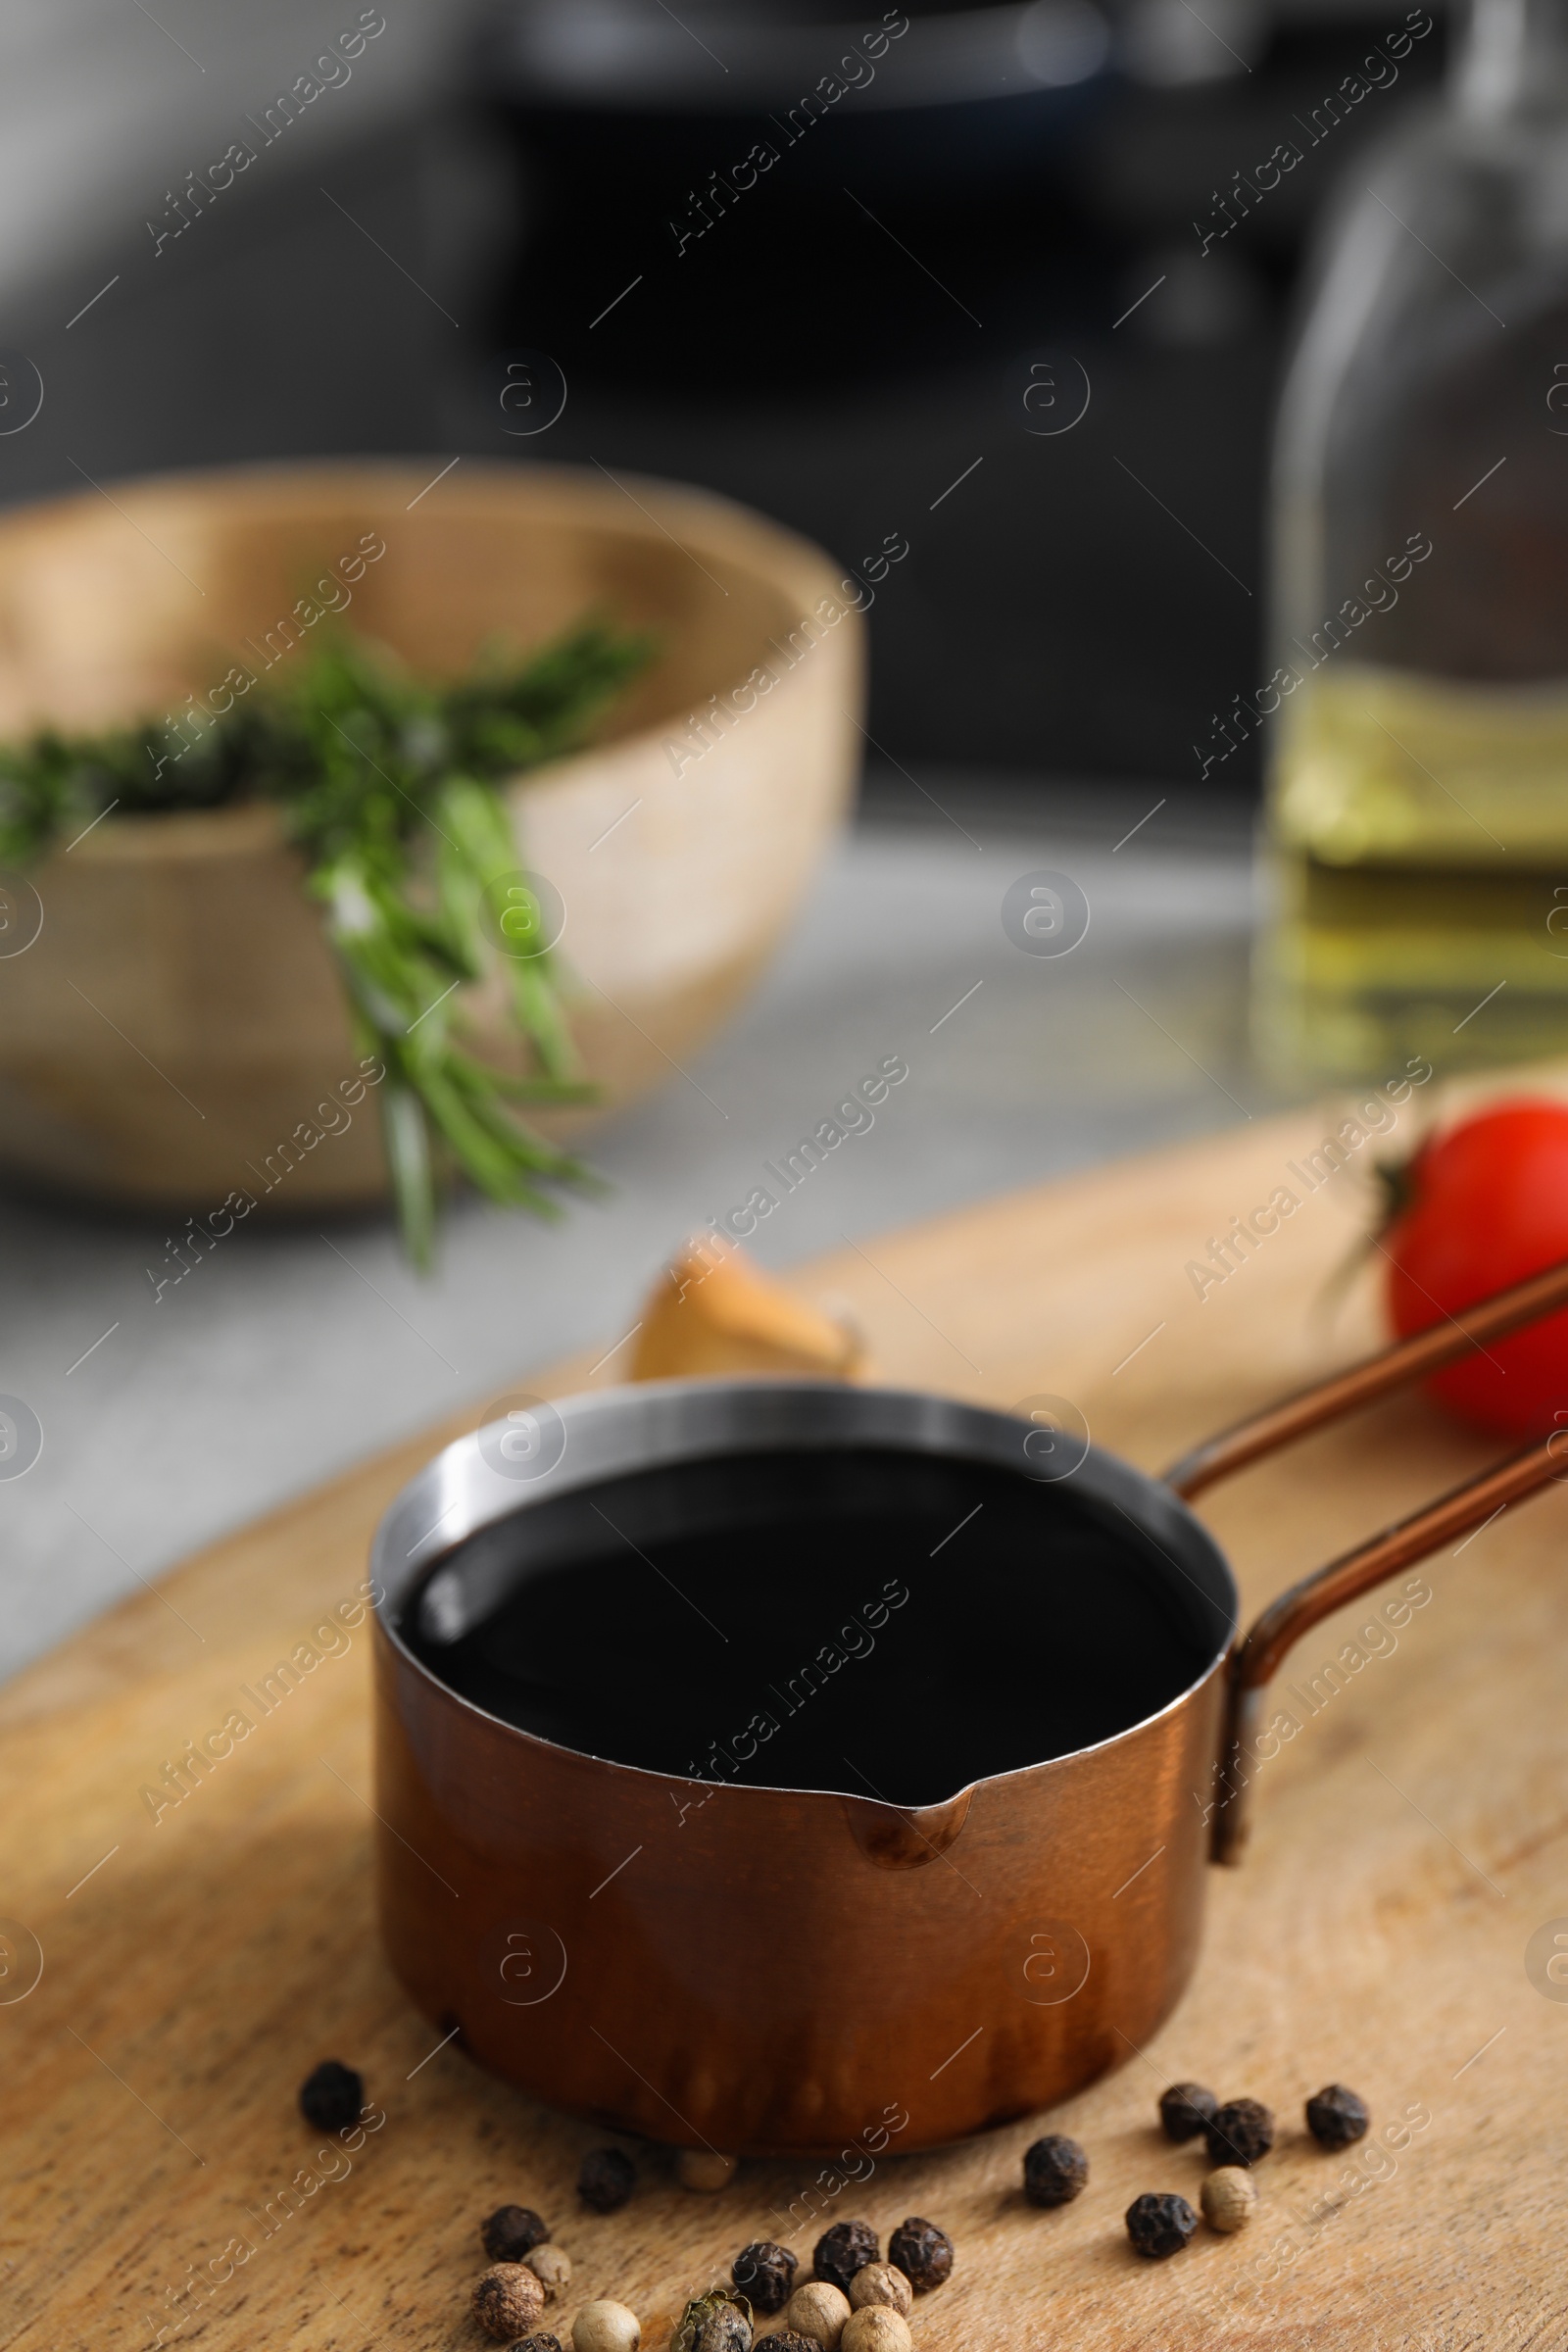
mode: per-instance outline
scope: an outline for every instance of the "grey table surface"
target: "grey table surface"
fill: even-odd
[[[384,1218],[244,1227],[156,1302],[147,1268],[166,1268],[164,1224],[0,1199],[0,1391],[24,1398],[43,1424],[43,1452],[25,1477],[0,1482],[0,1672],[10,1672],[195,1547],[459,1405],[480,1408],[530,1367],[628,1330],[650,1279],[682,1239],[728,1209],[885,1054],[903,1055],[910,1078],[761,1226],[750,1248],[772,1266],[1155,1143],[1234,1123],[1274,1100],[1246,1052],[1246,987],[1255,896],[1249,844],[1235,819],[1176,831],[1168,808],[1116,847],[1151,800],[1098,789],[1092,798],[956,804],[961,820],[863,825],[838,847],[763,984],[723,1033],[662,1092],[595,1133],[592,1155],[613,1190],[549,1228],[466,1197],[453,1205],[435,1277],[409,1273]],[[1089,934],[1071,955],[1046,959],[1015,950],[999,919],[1006,885],[1041,866],[1071,873],[1093,908]]]

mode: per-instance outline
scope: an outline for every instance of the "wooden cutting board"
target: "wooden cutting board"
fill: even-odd
[[[572,2300],[608,2293],[633,2306],[656,2352],[680,2308],[817,2178],[811,2164],[752,2164],[716,2198],[685,2193],[650,2152],[639,2196],[616,2217],[585,2215],[572,2184],[593,2132],[488,2080],[409,2007],[379,1953],[370,1909],[368,1637],[321,1660],[189,1798],[154,1823],[140,1792],[356,1589],[382,1505],[461,1418],[227,1540],[95,1624],[0,1692],[8,1975],[0,1980],[5,2182],[0,2189],[0,2343],[43,2352],[181,2343],[263,2349],[473,2346],[466,2294],[481,2264],[477,2222],[504,2200],[539,2207],[576,2265]],[[1020,2201],[1020,2158],[1038,2125],[815,2183],[829,2219],[932,2217],[956,2240],[955,2279],[914,2313],[916,2349],[1177,2347],[1559,2347],[1568,2341],[1568,2009],[1526,1976],[1531,1936],[1568,1913],[1568,1502],[1549,1490],[1427,1567],[1431,1601],[1355,1647],[1337,1690],[1322,1673],[1372,1611],[1322,1625],[1286,1672],[1302,1729],[1261,1775],[1252,1855],[1240,1872],[1211,1872],[1206,1945],[1192,1991],[1157,2040],[1049,2120],[1090,2150],[1087,2193],[1054,2215]],[[1186,1267],[1326,1132],[1316,1116],[1254,1126],[850,1249],[798,1276],[802,1294],[848,1300],[888,1378],[1009,1405],[1044,1391],[1076,1400],[1098,1438],[1152,1468],[1211,1427],[1362,1348],[1375,1335],[1368,1286],[1332,1319],[1320,1298],[1365,1208],[1354,1167],[1314,1193],[1243,1268],[1200,1299]],[[1314,1440],[1205,1502],[1253,1607],[1305,1568],[1485,1460],[1486,1445],[1412,1398]],[[1197,2190],[1203,2165],[1153,2129],[1160,2088],[1184,2077],[1267,2101],[1282,2120],[1252,2227],[1152,2266],[1130,2255],[1120,2217],[1142,2189]],[[301,2078],[328,2054],[360,2066],[386,2121],[355,2156],[323,2163],[294,2105]],[[1304,2135],[1301,2101],[1334,2079],[1370,2100],[1377,2137],[1339,2160]],[[588,1357],[536,1380],[557,1395],[585,1382]]]

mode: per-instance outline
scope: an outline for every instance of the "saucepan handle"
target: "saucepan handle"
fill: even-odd
[[[1291,1442],[1451,1364],[1491,1340],[1497,1340],[1568,1302],[1568,1259],[1434,1325],[1222,1431],[1177,1460],[1164,1474],[1164,1482],[1186,1500]]]
[[[1263,1611],[1230,1659],[1227,1719],[1220,1762],[1220,1791],[1213,1818],[1213,1859],[1227,1864],[1240,1861],[1250,1829],[1250,1789],[1267,1685],[1295,1642],[1322,1618],[1553,1480],[1568,1477],[1568,1428],[1563,1429],[1354,1547],[1284,1592]],[[1221,1433],[1172,1465],[1165,1481],[1186,1499],[1300,1436],[1449,1364],[1568,1302],[1567,1260]]]
[[[1231,1865],[1241,1860],[1250,1830],[1250,1783],[1255,1767],[1267,1687],[1289,1650],[1316,1623],[1399,1571],[1485,1523],[1509,1503],[1523,1498],[1552,1480],[1568,1478],[1568,1432],[1565,1428],[1345,1553],[1286,1591],[1263,1610],[1230,1659],[1227,1717],[1219,1770],[1220,1789],[1213,1817],[1212,1859]]]

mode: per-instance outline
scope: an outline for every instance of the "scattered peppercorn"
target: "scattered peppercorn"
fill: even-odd
[[[786,2328],[798,2337],[806,2337],[821,2352],[835,2352],[851,2310],[846,2294],[836,2284],[824,2279],[812,2279],[795,2289],[785,2312]],[[775,2347],[785,2340],[781,2335],[768,2339],[769,2345]]]
[[[640,2322],[629,2308],[613,2300],[600,2298],[580,2307],[572,2323],[572,2341],[575,2352],[638,2352],[640,2341]]]
[[[1337,2151],[1365,2135],[1370,2115],[1364,2101],[1350,2089],[1338,2083],[1328,2085],[1306,2101],[1305,2116],[1308,2128],[1315,2139],[1326,2148]]]
[[[732,2278],[735,2287],[749,2297],[757,2312],[769,2316],[781,2310],[793,2291],[798,2259],[794,2252],[772,2241],[753,2241],[743,2248],[732,2265]]]
[[[766,2338],[766,2352],[820,2352],[820,2347],[814,2339],[786,2328]]]
[[[753,2339],[752,2309],[749,2299],[721,2287],[690,2302],[671,2339],[670,2352],[752,2352]]]
[[[1141,2256],[1154,2261],[1168,2258],[1186,2246],[1198,2227],[1198,2217],[1185,2198],[1173,2193],[1161,2192],[1141,2194],[1126,2211],[1125,2224],[1133,2248]]]
[[[1200,2193],[1203,2216],[1215,2230],[1228,2234],[1240,2230],[1250,2220],[1257,2203],[1257,2190],[1249,2171],[1234,2166],[1224,2166],[1213,2171],[1203,2178]]]
[[[710,2312],[696,2339],[694,2352],[753,2352],[753,2327],[743,2308],[732,2300]]]
[[[1177,2144],[1187,2142],[1205,2131],[1220,2104],[1216,2095],[1205,2087],[1192,2082],[1181,2082],[1170,2085],[1159,2100],[1159,2112],[1163,2131],[1169,2140]]]
[[[871,2304],[855,2311],[846,2326],[841,2339],[840,2352],[912,2352],[912,2339],[906,2319],[895,2309],[879,2304]]]
[[[1270,2151],[1274,2140],[1274,2117],[1268,2108],[1250,2098],[1240,2098],[1221,2105],[1204,2126],[1210,2164],[1251,2167]]]
[[[875,2233],[864,2221],[851,2220],[836,2224],[819,2238],[813,2252],[814,2278],[829,2282],[845,2294],[855,2274],[867,2263],[880,2259],[880,2243]]]
[[[477,2324],[493,2340],[509,2345],[529,2333],[542,2313],[544,2291],[533,2272],[520,2263],[501,2263],[483,2273],[473,2288],[472,2311]]]
[[[526,2257],[527,2266],[532,2270],[544,2288],[547,2301],[564,2299],[572,2276],[572,2264],[564,2250],[548,2241],[534,2247]]]
[[[913,2290],[908,2275],[889,2262],[875,2262],[863,2266],[850,2282],[849,2299],[855,2311],[873,2305],[888,2307],[906,2318],[912,2308]]]
[[[1087,2154],[1079,2142],[1060,2134],[1047,2134],[1033,2143],[1024,2155],[1024,2187],[1027,2200],[1042,2208],[1059,2207],[1079,2196],[1090,2176]]]
[[[564,2352],[559,2338],[551,2333],[539,2332],[521,2339],[510,2348],[510,2352]]]
[[[636,2167],[631,2157],[617,2147],[606,2146],[591,2151],[584,2157],[579,2172],[577,2187],[580,2199],[594,2211],[605,2215],[617,2210],[627,2202],[636,2187]]]
[[[715,2151],[683,2149],[678,2152],[675,2164],[676,2177],[681,2185],[690,2190],[712,2193],[722,2190],[734,2178],[739,2163],[736,2157]]]
[[[307,2121],[319,2131],[341,2131],[358,2124],[364,2107],[364,2083],[360,2073],[333,2059],[319,2064],[305,2081],[299,2092],[299,2105]]]
[[[916,2217],[909,2217],[891,2234],[888,2260],[907,2277],[916,2293],[926,2293],[942,2285],[951,2275],[954,2262],[954,2248],[952,2238],[933,2223]]]
[[[550,2228],[535,2211],[512,2203],[496,2209],[480,2226],[484,2250],[493,2262],[521,2262],[537,2246],[550,2239]]]

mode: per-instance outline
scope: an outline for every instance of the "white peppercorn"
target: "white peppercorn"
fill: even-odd
[[[811,2280],[797,2288],[785,2311],[785,2328],[823,2347],[823,2352],[835,2352],[851,2313],[850,2303],[842,2290],[827,2280]]]
[[[1204,2218],[1215,2230],[1229,2234],[1241,2229],[1251,2219],[1257,2203],[1257,2190],[1250,2172],[1238,2166],[1222,2166],[1206,2175],[1200,2186],[1200,2203]]]
[[[545,2304],[544,2288],[532,2270],[521,2263],[498,2263],[481,2275],[472,2292],[472,2311],[479,2328],[494,2340],[508,2345],[532,2331]]]
[[[571,2330],[574,2352],[638,2352],[641,2329],[637,2316],[621,2303],[607,2298],[584,2304],[575,2315]]]
[[[887,2305],[867,2304],[853,2313],[841,2336],[840,2352],[912,2352],[912,2337],[907,2322],[899,2311]]]
[[[563,2299],[571,2279],[572,2268],[570,2259],[564,2249],[549,2241],[533,2248],[525,2258],[526,2265],[540,2281],[548,2301]]]
[[[853,2310],[858,2310],[870,2306],[887,2307],[906,2318],[913,2302],[913,2288],[906,2274],[889,2262],[873,2262],[862,2267],[851,2280],[848,2296]]]
[[[676,2178],[682,2186],[693,2191],[714,2193],[726,2187],[735,2176],[738,2162],[737,2157],[705,2149],[699,2150],[683,2149],[678,2152],[675,2165]]]

